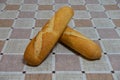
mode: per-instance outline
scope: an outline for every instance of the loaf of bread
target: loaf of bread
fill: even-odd
[[[47,23],[37,35],[31,40],[26,49],[24,55],[24,59],[27,64],[32,66],[36,66],[40,64],[49,54],[52,49],[62,34],[67,26],[68,23],[72,17],[74,13],[72,9],[72,8],[65,6],[61,8],[60,8],[55,14]]]
[[[68,26],[67,27],[64,32],[60,39],[60,41],[66,45],[74,50],[79,53],[83,56],[88,59],[100,59],[101,55],[102,51],[101,53],[101,49],[99,45],[98,45],[93,41],[86,37],[80,33],[74,30]]]

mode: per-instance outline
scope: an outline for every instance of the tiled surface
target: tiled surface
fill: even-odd
[[[106,11],[106,12],[109,18],[114,19],[119,19],[120,17],[119,13],[120,15],[120,10],[113,10],[115,11],[111,10],[110,10]]]
[[[12,74],[0,73],[0,79],[3,80],[22,80],[23,76],[23,74],[15,74],[17,73]]]
[[[26,74],[25,76],[25,80],[52,80],[52,74]]]
[[[0,31],[0,39],[7,39],[9,35],[10,31],[10,28],[1,28]]]
[[[105,18],[94,18],[93,21],[95,27],[100,27],[98,28],[107,27],[115,27],[113,23],[112,24],[112,20]]]
[[[77,19],[75,20],[74,20],[76,28],[77,27],[92,27],[93,26],[91,21],[88,19]]]
[[[105,49],[105,52],[107,52],[112,54],[117,53],[119,53],[120,44],[120,40],[118,39],[114,39],[116,40],[112,39],[110,40],[103,40],[101,41]]]
[[[35,18],[38,19],[50,19],[53,14],[53,11],[51,10],[45,11],[47,10],[42,10],[37,12],[36,11],[36,15]]]
[[[20,10],[23,11],[33,11],[37,10],[38,5],[36,4],[23,4],[25,5],[21,5]]]
[[[92,11],[94,12],[90,12],[92,18],[107,18],[107,15],[103,12],[96,12]]]
[[[15,20],[9,19],[1,19],[0,22],[0,27],[11,27],[14,21]]]
[[[10,38],[15,39],[28,39],[29,38],[31,33],[31,29],[14,29],[11,34]]]
[[[17,16],[18,12],[16,11],[11,11],[7,10],[9,11],[2,11],[0,14],[0,18],[3,19],[15,19]]]
[[[80,64],[78,56],[72,55],[64,55],[60,54],[62,55],[57,54],[55,57],[55,64],[56,68],[55,66],[56,71],[80,71]],[[67,67],[66,68],[66,66],[67,66]]]
[[[92,11],[104,11],[104,7],[99,4],[87,4],[87,6],[86,4],[87,10]]]
[[[106,58],[107,57],[103,55],[101,59],[96,61],[90,61],[83,59],[82,60],[82,67],[84,71],[89,72],[93,72],[91,71],[95,72],[93,71],[99,71],[97,72],[102,71],[110,71],[110,68]]]
[[[79,28],[77,27],[74,29],[81,33],[87,37],[91,39],[93,39],[97,40],[99,37],[97,34],[96,30],[92,27],[90,28]]]
[[[104,39],[116,39],[114,38],[118,39],[117,38],[119,39],[119,35],[117,33],[114,29],[109,29],[105,28],[103,29],[97,29],[100,37]],[[112,35],[112,36],[111,37],[111,35]]]
[[[20,6],[21,5],[7,5],[5,8],[5,10],[18,10]]]
[[[0,65],[0,71],[2,72],[3,71],[8,72],[12,72],[16,71],[17,72],[21,72],[23,70],[24,66],[23,62],[22,61],[23,57],[20,55],[4,55],[1,60]]]
[[[73,18],[78,19],[90,19],[90,15],[89,12],[85,11],[77,10],[76,9],[75,14]]]
[[[19,54],[23,54],[24,51],[29,41],[30,40],[23,40],[25,39],[21,40],[17,39],[16,40],[12,39],[10,40],[9,40],[5,43],[7,43],[5,49],[4,48],[4,53],[12,54],[13,53]]]
[[[19,18],[21,19],[16,19],[18,20],[14,21],[13,27],[18,28],[24,27],[25,28],[30,27],[30,28],[34,27],[35,20],[31,18],[30,19],[26,18]]]
[[[116,54],[115,55],[111,54],[110,56],[109,54],[109,58],[112,66],[115,71],[120,71],[120,63],[119,61],[120,57],[119,59],[120,55]]]
[[[4,41],[2,40],[0,40],[0,53],[2,50],[4,45]]]
[[[80,73],[57,73],[56,76],[56,80],[82,80],[83,79],[83,75]]]
[[[112,75],[110,74],[106,74],[108,73],[104,74],[99,73],[97,74],[93,74],[95,73],[91,74],[88,73],[87,76],[87,80],[114,80]]]
[[[120,80],[120,1],[118,0],[0,0],[0,80]],[[65,5],[73,8],[75,13],[72,19],[69,24],[69,26],[76,30],[80,32],[97,43],[99,44],[102,49],[102,58],[99,60],[90,61],[83,58],[83,57],[76,53],[66,46],[60,43],[57,43],[53,50],[45,61],[40,65],[36,67],[32,67],[25,64],[23,60],[23,55],[26,47],[31,38],[33,38],[42,27],[52,16],[56,10],[62,6],[66,6]]]

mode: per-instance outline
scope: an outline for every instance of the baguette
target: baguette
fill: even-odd
[[[102,51],[101,53],[101,48],[94,42],[80,33],[74,30],[68,26],[67,27],[64,32],[60,39],[60,41],[66,45],[74,50],[79,53],[83,56],[88,59],[100,59],[101,55]]]
[[[24,59],[26,63],[27,64],[32,66],[36,66],[42,63],[43,60],[47,57],[54,46],[64,31],[67,26],[68,23],[72,17],[74,13],[72,8],[65,6],[61,8],[60,8],[55,14],[47,23],[42,29],[42,30],[38,32],[38,34],[31,40],[26,49],[24,55]]]

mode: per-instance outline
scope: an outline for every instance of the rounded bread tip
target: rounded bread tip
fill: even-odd
[[[38,66],[39,65],[39,61],[37,57],[33,56],[31,60],[31,56],[30,58],[29,55],[24,55],[24,60],[27,65],[32,66]]]
[[[67,6],[64,6],[59,9],[62,9],[65,11],[69,11],[67,10],[71,11],[68,13],[72,13],[74,16],[74,11],[71,7]]]
[[[100,59],[102,55],[102,51],[100,47],[97,45],[96,48],[96,52],[95,50],[94,55],[90,56],[92,57],[90,58],[94,60],[95,59]]]
[[[102,56],[102,52],[100,48],[99,51],[96,52],[96,59],[100,59]]]
[[[99,45],[97,43],[96,46],[96,53],[95,57],[96,59],[100,59],[102,56],[102,51]]]

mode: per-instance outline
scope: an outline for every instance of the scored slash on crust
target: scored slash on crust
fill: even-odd
[[[43,31],[39,32],[38,33],[36,37],[35,36],[35,40],[34,49],[35,49],[34,52],[35,54],[39,55],[40,52],[42,47],[42,35],[48,32],[52,32],[53,30],[55,17],[52,17],[52,18],[48,24],[44,26],[46,26],[47,27],[43,33]],[[40,44],[41,45],[38,44],[39,42]],[[48,26],[49,26],[49,27],[48,28]]]

